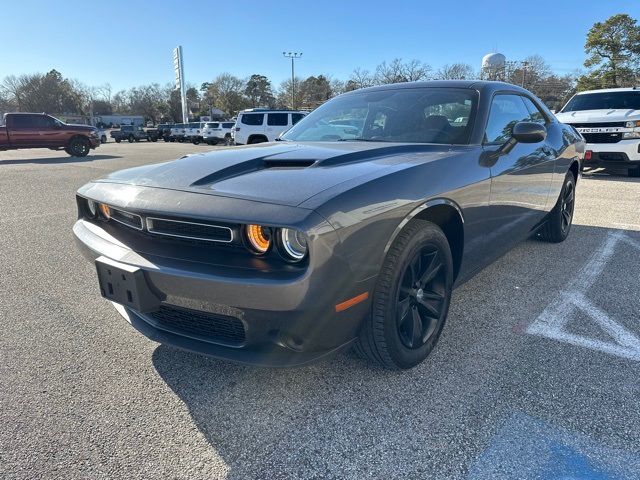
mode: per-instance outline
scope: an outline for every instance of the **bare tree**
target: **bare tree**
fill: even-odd
[[[439,80],[462,80],[475,78],[476,76],[471,66],[467,64],[463,63],[456,63],[449,65],[447,64],[442,66],[435,74],[434,79]]]
[[[349,79],[345,85],[345,90],[348,91],[369,87],[374,85],[374,79],[370,72],[366,69],[362,69],[358,67],[359,68],[354,69]]]
[[[222,73],[215,78],[210,84],[205,95],[207,101],[212,101],[216,107],[230,114],[234,114],[247,106],[247,102],[244,93],[246,86],[245,82],[237,77],[228,73]]]
[[[23,99],[24,87],[27,82],[25,74],[20,77],[16,77],[14,74],[9,76],[5,77],[0,86],[0,91],[9,103],[10,101],[18,110],[22,110]]]
[[[388,65],[386,61],[379,64],[376,68],[376,72],[374,78],[374,83],[379,84],[386,84],[427,80],[431,69],[429,65],[423,63],[417,60],[412,60],[404,64],[400,58],[394,58]]]

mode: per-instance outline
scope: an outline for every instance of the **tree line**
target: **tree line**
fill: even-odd
[[[455,63],[441,66],[436,71],[428,64],[416,59],[405,61],[399,57],[388,62],[384,61],[371,70],[356,68],[347,80],[336,79],[324,74],[286,80],[275,87],[266,76],[257,73],[243,79],[225,72],[199,86],[188,85],[186,94],[189,111],[194,118],[207,114],[215,107],[230,116],[245,108],[255,107],[313,109],[332,97],[345,92],[377,85],[428,80],[477,79],[483,77],[483,73],[464,63]],[[619,14],[593,25],[587,36],[585,44],[585,72],[561,75],[553,73],[551,66],[539,55],[532,55],[519,62],[508,62],[499,79],[528,88],[553,109],[559,109],[574,92],[590,89],[632,86],[640,82],[640,28],[636,20],[625,14]],[[179,93],[172,84],[161,85],[157,83],[137,86],[113,93],[109,84],[93,87],[65,77],[55,69],[45,74],[9,75],[0,82],[0,111],[42,111],[61,114],[104,115],[117,113],[142,115],[150,121],[181,121],[181,102]]]

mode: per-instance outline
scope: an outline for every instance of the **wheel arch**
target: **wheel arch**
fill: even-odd
[[[579,160],[575,159],[574,160],[569,167],[569,171],[573,173],[576,184],[579,176],[580,168]]]
[[[73,141],[77,139],[80,139],[89,143],[90,143],[89,139],[85,136],[80,134],[74,134],[74,135],[70,137],[67,143],[67,147],[70,146]]]
[[[251,134],[247,139],[247,144],[252,143],[252,140],[255,139],[260,139],[262,143],[267,142],[268,142],[268,139],[266,135],[262,134]],[[255,143],[259,143],[261,142],[257,142]]]
[[[428,201],[412,210],[400,223],[396,228],[385,247],[385,255],[398,235],[411,221],[416,219],[428,221],[437,225],[443,232],[447,238],[451,249],[454,271],[454,281],[460,272],[464,247],[464,217],[461,208],[452,200],[445,198],[437,198]]]

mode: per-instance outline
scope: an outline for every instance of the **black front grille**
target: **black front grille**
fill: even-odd
[[[111,208],[111,218],[116,221],[136,229],[141,230],[142,228],[142,220],[139,215],[133,214],[128,212],[113,208]]]
[[[188,309],[172,306],[161,306],[159,310],[148,315],[157,323],[159,328],[163,328],[178,334],[194,335],[208,341],[237,346],[242,345],[245,341],[245,330],[243,322],[235,317]]]
[[[233,239],[233,231],[228,227],[173,220],[154,218],[147,218],[147,228],[150,233],[199,240],[219,242],[231,242]]]
[[[587,143],[605,144],[618,143],[622,138],[622,133],[582,133],[582,135],[585,139]]]
[[[619,127],[625,127],[625,122],[599,122],[595,123],[568,123],[576,128],[596,128]]]

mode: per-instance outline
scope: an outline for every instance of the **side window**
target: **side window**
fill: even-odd
[[[303,114],[297,113],[293,113],[292,116],[292,125],[294,125],[301,120],[304,116]]]
[[[526,97],[522,97],[525,104],[530,114],[529,121],[537,123],[544,124],[543,125],[547,123],[547,119],[537,106],[530,99]]]
[[[13,128],[21,129],[34,128],[34,115],[26,115],[22,114],[20,115],[14,115],[12,119],[12,124]]]
[[[54,128],[55,124],[55,120],[53,118],[45,116],[39,115],[38,116],[34,115],[33,117],[32,115],[33,122],[33,126],[37,128],[43,128],[47,129]]]
[[[224,123],[222,124],[223,128],[232,128],[234,127],[234,123]]]
[[[252,125],[254,126],[263,124],[264,114],[243,114],[242,116],[241,123],[245,124],[246,125]]]
[[[525,105],[521,96],[517,95],[499,94],[494,97],[492,103],[485,133],[485,143],[503,143],[509,139],[511,135],[513,127],[516,123],[529,120],[530,114]]]
[[[284,126],[288,125],[288,113],[269,113],[267,116],[267,125],[272,126]]]

